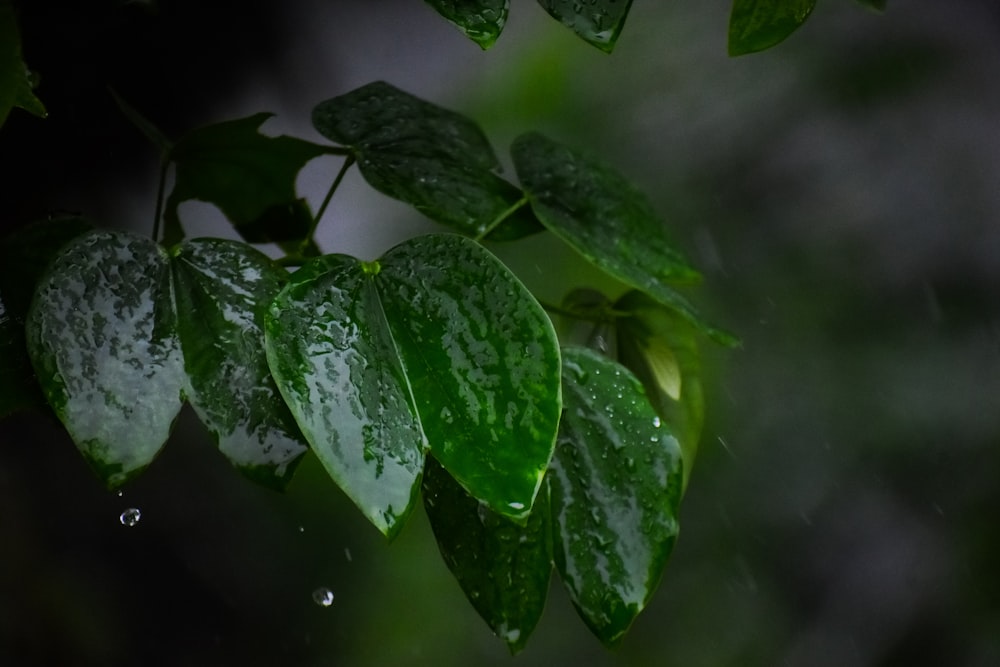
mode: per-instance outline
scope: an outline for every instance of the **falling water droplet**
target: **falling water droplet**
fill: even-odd
[[[352,556],[351,552],[349,548],[345,548],[344,552],[347,561],[350,562],[352,561]]]
[[[300,525],[298,528],[298,530],[300,533],[304,533],[305,531],[305,530],[304,526]]]
[[[120,490],[118,492],[117,490],[117,495],[119,498],[123,497],[123,492],[124,491]]]
[[[334,594],[328,587],[319,587],[313,591],[312,597],[315,603],[320,606],[325,607],[331,606],[334,600]]]
[[[122,512],[119,518],[121,524],[128,527],[132,527],[138,524],[141,518],[141,511],[137,508],[132,507],[127,509]]]

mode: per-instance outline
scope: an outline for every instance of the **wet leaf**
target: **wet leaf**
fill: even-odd
[[[521,519],[528,514],[551,454],[559,415],[558,350],[550,322],[533,298],[503,265],[479,245],[458,235],[442,234],[418,238],[396,246],[375,263],[336,254],[312,260],[293,275],[270,309],[266,326],[267,358],[276,381],[305,435],[332,476],[380,530],[391,536],[408,512],[427,446],[469,492],[503,514]]]
[[[417,98],[384,82],[374,82],[346,94],[320,103],[313,111],[313,124],[318,131],[330,140],[352,148],[362,175],[371,186],[387,195],[412,205],[429,218],[473,236],[483,233],[522,199],[522,192],[497,175],[500,165],[492,148],[479,127],[467,117]],[[510,240],[541,229],[529,210],[522,206],[487,237],[493,240]]]
[[[507,19],[510,0],[425,0],[467,36],[485,50],[492,46],[502,31]]]
[[[173,422],[181,406],[184,369],[171,298],[169,264],[165,251],[148,239],[121,232],[86,233],[67,245],[40,279],[26,324],[28,350],[45,396],[82,453],[110,489],[120,486],[150,464],[168,437]]]
[[[523,648],[542,615],[551,577],[552,555],[549,503],[544,487],[526,524],[522,526],[494,512],[466,492],[433,457],[428,457],[423,484],[424,505],[443,559],[473,606],[496,634],[507,643],[512,653],[518,653]]]
[[[19,410],[43,407],[45,403],[27,353],[24,330],[25,322],[32,295],[40,277],[58,250],[71,240],[90,229],[89,223],[79,217],[67,216],[36,222],[17,230],[0,242],[0,418]]]
[[[528,133],[515,140],[512,150],[515,165],[532,207],[543,224],[588,260],[624,283],[643,291],[674,310],[716,341],[730,346],[737,343],[734,337],[707,324],[688,301],[671,287],[669,283],[688,283],[700,280],[700,275],[667,240],[663,224],[646,197],[619,173],[610,167],[536,133]]]
[[[640,379],[648,397],[664,424],[668,425],[679,441],[683,457],[685,488],[695,459],[704,419],[704,399],[701,378],[701,365],[697,342],[697,333],[689,323],[641,292],[631,291],[621,297],[614,305],[616,311],[629,314],[617,319],[618,359]]]
[[[539,4],[552,16],[593,46],[607,53],[612,51],[623,27],[633,0],[588,0],[584,2],[580,0],[538,0]]]
[[[42,103],[33,93],[34,84],[33,77],[22,59],[20,35],[16,20],[15,10],[10,0],[0,0],[0,126],[2,126],[13,107],[19,107],[39,117],[45,117],[47,113]]]
[[[275,299],[265,319],[266,351],[272,374],[305,437],[330,475],[366,516],[385,536],[394,537],[411,511],[423,465],[425,444],[413,396],[387,322],[371,272],[377,267],[343,255],[328,255],[309,261],[291,276],[290,282]]]
[[[258,128],[273,114],[259,113],[246,118],[219,123],[194,130],[175,144],[168,155],[176,166],[175,185],[165,205],[166,243],[179,243],[180,223],[177,210],[180,203],[192,199],[212,203],[220,209],[241,236],[250,243],[300,241],[308,235],[311,226],[312,214],[307,203],[295,194],[295,179],[306,162],[329,152],[329,148],[288,136],[269,137],[259,133]]]
[[[187,394],[192,407],[215,438],[220,450],[235,466],[252,479],[273,488],[283,489],[290,480],[296,466],[306,449],[306,443],[272,379],[265,355],[263,325],[265,311],[287,280],[287,272],[260,252],[240,242],[215,239],[195,239],[173,248],[171,261],[179,332],[188,380]]]
[[[381,298],[420,413],[421,423],[434,456],[467,491],[499,513],[520,521],[528,515],[552,454],[561,406],[559,347],[549,318],[524,286],[500,261],[473,241],[448,233],[421,237],[395,247],[384,256],[377,280]]]
[[[579,614],[599,639],[609,646],[616,645],[655,590],[678,533],[678,507],[680,502],[683,472],[678,441],[649,404],[638,380],[625,368],[589,349],[568,347],[563,350],[564,413],[560,427],[558,443],[549,474],[554,534],[554,563]]]
[[[781,42],[801,26],[809,16],[816,4],[816,0],[734,0],[729,23],[728,50],[731,57],[764,50]]]

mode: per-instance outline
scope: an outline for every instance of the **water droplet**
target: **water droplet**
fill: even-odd
[[[123,492],[124,491],[120,490],[118,492],[117,490],[117,495],[119,498],[123,497]]]
[[[344,552],[347,561],[350,562],[352,561],[352,556],[349,548],[345,548]]]
[[[660,418],[657,416],[653,418],[652,423],[654,427],[658,428],[661,426],[661,422]]]
[[[525,505],[523,503],[517,502],[511,502],[507,504],[509,505],[508,506],[515,510],[520,510],[524,509]]]
[[[298,528],[298,530],[300,533],[304,533],[305,531],[305,530],[304,526],[300,525]]]
[[[127,509],[122,512],[119,518],[121,524],[128,527],[132,527],[138,524],[141,518],[141,511],[137,508],[132,507]]]
[[[325,607],[331,606],[334,600],[334,594],[328,587],[319,587],[313,591],[312,597],[315,603],[320,606]]]

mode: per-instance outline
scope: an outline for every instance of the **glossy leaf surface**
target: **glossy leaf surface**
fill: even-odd
[[[19,107],[37,116],[46,117],[46,111],[40,100],[34,95],[32,77],[21,57],[21,41],[14,8],[10,0],[0,0],[0,126],[2,126],[13,107]]]
[[[509,0],[425,0],[443,16],[456,26],[468,37],[484,49],[491,47],[499,36],[506,22],[509,8]]]
[[[542,615],[551,577],[552,555],[549,505],[547,493],[541,492],[525,525],[520,525],[494,512],[466,492],[431,456],[427,462],[423,486],[424,505],[443,559],[473,606],[496,634],[506,642],[513,654],[523,648]]]
[[[648,294],[680,314],[716,340],[728,346],[736,343],[733,337],[707,324],[688,301],[667,284],[698,281],[700,276],[667,239],[663,225],[646,197],[613,168],[536,133],[529,133],[518,138],[511,148],[517,172],[537,216],[547,228],[565,241],[584,257],[617,279]]]
[[[265,322],[267,358],[273,375],[300,428],[329,474],[380,531],[391,538],[396,534],[411,511],[423,465],[426,445],[407,378],[390,332],[369,265],[344,255],[328,255],[310,261],[292,275],[289,283],[272,303]]]
[[[563,348],[564,413],[549,476],[554,530],[554,561],[578,613],[601,641],[608,645],[616,644],[648,601],[659,580],[678,533],[677,517],[683,477],[679,444],[649,404],[638,380],[625,368],[586,348]]]
[[[458,235],[442,234],[416,238],[389,251],[380,262],[382,269],[376,280],[394,338],[404,363],[430,449],[439,462],[475,497],[487,503],[495,512],[520,520],[528,515],[552,454],[561,406],[559,349],[551,321],[526,288],[498,259],[474,242]]]
[[[590,44],[608,53],[612,51],[623,27],[633,0],[538,0],[539,4],[551,15]]]
[[[272,379],[264,350],[263,321],[267,308],[287,280],[287,272],[255,249],[242,243],[217,239],[189,240],[173,249],[171,258],[178,326],[188,380],[187,395],[192,406],[215,439],[221,452],[239,469],[255,481],[281,490],[291,478],[295,466],[306,450],[306,443]]]
[[[164,217],[167,230],[165,241],[169,244],[179,242],[180,221],[177,210],[180,203],[192,199],[212,203],[220,209],[244,239],[252,243],[299,241],[308,235],[313,217],[307,203],[295,194],[295,181],[298,173],[307,162],[330,151],[326,147],[288,136],[269,137],[259,133],[258,129],[272,114],[259,113],[246,118],[219,123],[194,130],[175,144],[168,156],[176,165],[175,185],[166,203]]]
[[[109,488],[116,488],[145,468],[160,450],[181,407],[184,370],[171,297],[169,264],[165,252],[150,240],[121,232],[89,232],[70,243],[56,258],[38,284],[26,325],[28,350],[45,396],[83,454]]]
[[[731,57],[764,50],[781,42],[801,26],[810,15],[816,4],[816,0],[734,0],[730,17],[728,41],[728,50]]]
[[[410,204],[429,218],[470,235],[479,235],[523,198],[521,191],[497,175],[500,165],[492,148],[480,128],[465,116],[427,102],[383,82],[374,82],[341,96],[320,103],[313,111],[313,124],[318,131],[330,140],[350,147],[355,155],[362,175],[371,186],[389,196]],[[522,207],[488,238],[508,240],[538,229],[528,208]]]
[[[26,316],[36,284],[56,252],[72,239],[89,230],[91,226],[84,220],[73,216],[37,222],[17,230],[0,242],[0,418],[19,410],[45,406],[45,402],[40,390],[27,353],[24,329]]]
[[[704,419],[704,400],[701,376],[701,365],[697,342],[697,333],[689,323],[641,292],[631,291],[621,297],[614,305],[616,311],[629,314],[617,319],[617,349],[619,361],[633,372],[642,383],[648,397],[664,424],[668,425],[680,443],[684,468],[685,488],[696,456]]]

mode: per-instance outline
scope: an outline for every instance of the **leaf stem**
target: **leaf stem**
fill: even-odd
[[[507,219],[517,211],[528,203],[527,195],[523,195],[520,199],[507,209],[500,214],[480,231],[474,239],[477,243],[481,243],[485,237],[500,225],[503,221]]]
[[[319,223],[327,208],[334,194],[340,185],[348,170],[356,161],[354,153],[348,152],[344,161],[314,217],[308,234],[302,242],[300,248],[300,254],[305,254],[308,247],[314,243],[313,238]]]
[[[152,235],[152,240],[159,243],[160,226],[163,209],[167,172],[170,163],[166,155],[162,155],[161,160],[160,176],[154,214],[154,221]]]

